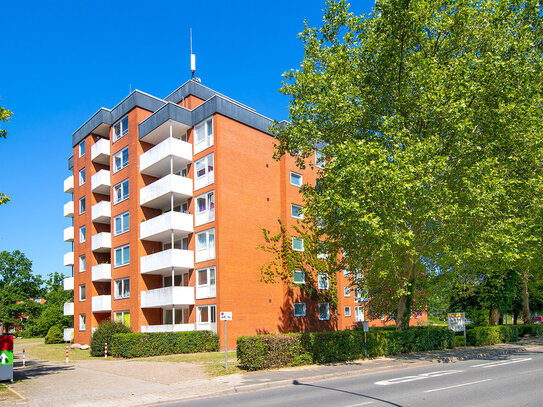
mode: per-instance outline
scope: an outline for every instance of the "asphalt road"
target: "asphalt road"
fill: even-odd
[[[523,353],[491,359],[468,360],[445,364],[441,363],[414,368],[390,370],[385,372],[367,374],[359,376],[310,383],[296,382],[289,386],[267,390],[221,397],[210,398],[172,404],[170,406],[297,406],[330,406],[334,407],[389,406],[493,406],[543,406],[543,348],[539,347]]]

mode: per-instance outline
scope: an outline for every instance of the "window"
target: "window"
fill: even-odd
[[[79,201],[79,214],[81,214],[85,213],[86,209],[86,199],[85,197],[81,197]]]
[[[200,189],[214,182],[214,154],[210,154],[195,162],[195,171],[194,188],[195,190]]]
[[[114,298],[117,299],[129,298],[130,296],[130,279],[128,278],[121,278],[123,279],[119,279],[115,280],[115,293]]]
[[[205,194],[196,197],[196,206],[195,225],[198,226],[215,220],[214,194],[214,190]]]
[[[302,206],[294,204],[291,204],[291,215],[293,218],[302,219],[303,219]]]
[[[127,179],[123,181],[119,183],[114,186],[114,204],[116,204],[129,198],[129,180]]]
[[[349,286],[345,286],[344,289],[344,297],[350,297],[350,291],[351,291]]]
[[[299,188],[302,184],[303,180],[302,175],[291,171],[290,174],[290,179],[291,185],[298,186]]]
[[[130,327],[130,312],[128,311],[118,311],[120,312],[115,312],[114,315],[115,322],[121,323],[128,327]]]
[[[86,241],[86,226],[81,226],[79,229],[79,243],[82,243]]]
[[[215,281],[215,270],[214,266],[209,268],[203,269],[198,270],[197,277],[197,285],[201,287],[204,286],[215,286],[216,282]]]
[[[354,307],[355,315],[355,322],[361,322],[365,320],[364,315],[364,307],[362,306],[356,306]],[[384,313],[382,319],[384,320]]]
[[[119,139],[128,133],[128,118],[126,115],[125,117],[116,123],[115,122],[114,126],[113,142],[117,141]]]
[[[188,238],[182,238],[184,239],[175,240],[174,243],[174,249],[188,250]],[[163,250],[168,250],[172,248],[171,242],[167,243],[163,243]]]
[[[85,314],[79,314],[79,330],[81,331],[85,331],[86,329],[86,318]]]
[[[319,273],[318,276],[318,289],[325,290],[327,290],[329,287],[329,278],[328,274],[323,273]]]
[[[216,308],[215,304],[210,306],[202,306],[198,307],[198,323],[216,323]]]
[[[172,316],[172,309],[165,309],[163,312],[163,323],[166,324],[172,324],[173,317]],[[183,315],[184,311],[181,309],[175,309],[175,319],[174,324],[181,324],[184,322],[183,319]]]
[[[85,142],[84,140],[80,142],[79,147],[79,157],[82,157],[85,153]]]
[[[197,262],[200,262],[216,258],[215,257],[215,241],[214,228],[206,231],[196,234],[196,252],[195,256]]]
[[[302,238],[293,237],[292,240],[292,246],[293,250],[300,251],[304,251],[304,243]]]
[[[294,270],[293,281],[297,284],[301,284],[305,283],[305,272],[300,270]]]
[[[328,320],[330,319],[330,315],[329,304],[327,303],[319,303],[319,320]]]
[[[326,157],[325,156],[321,151],[315,150],[315,165],[319,168],[324,168],[325,166]]]
[[[79,171],[79,186],[83,185],[85,182],[86,177],[85,176],[85,168],[84,168]]]
[[[194,154],[200,152],[209,147],[213,145],[213,121],[211,117],[206,120],[194,128]]]
[[[87,256],[83,255],[79,257],[79,272],[84,272],[86,269],[86,257]]]
[[[294,303],[294,317],[302,317],[306,316],[306,304],[304,303]]]
[[[345,278],[349,278],[350,274],[348,269],[346,268],[345,270],[344,268],[343,275]]]
[[[83,285],[79,285],[79,301],[85,301],[86,299],[86,288],[85,284],[81,284]]]
[[[172,279],[171,275],[169,276],[164,276],[163,279],[163,287],[168,287],[172,286]],[[174,278],[174,286],[181,286],[182,280],[182,275],[175,275]]]
[[[129,157],[128,146],[127,146],[120,151],[114,155],[113,162],[114,167],[113,171],[114,173],[126,167],[128,164]]]
[[[363,294],[365,294],[363,290],[357,287],[355,287],[354,292],[354,301],[359,303],[366,302],[366,296]]]
[[[344,309],[344,313],[345,317],[350,317],[351,315],[351,307],[349,306],[345,306]]]
[[[119,215],[114,218],[114,235],[117,235],[129,231],[129,213],[128,211],[124,213]]]
[[[130,258],[130,254],[129,245],[126,245],[115,249],[115,256],[114,254],[115,262],[115,267],[123,266],[129,264]]]

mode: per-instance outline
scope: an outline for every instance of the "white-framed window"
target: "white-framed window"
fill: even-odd
[[[213,134],[213,121],[212,116],[194,127],[194,154],[198,153],[213,145],[214,141]]]
[[[128,116],[126,116],[113,125],[113,130],[114,128],[113,135],[113,142],[115,142],[128,133]]]
[[[350,297],[350,291],[351,291],[349,286],[345,286],[344,289],[344,297]]]
[[[354,301],[359,303],[366,302],[366,296],[364,291],[358,287],[355,287],[354,290]]]
[[[128,265],[130,261],[130,250],[129,245],[125,245],[114,249],[114,259],[115,263],[114,266],[117,267]]]
[[[344,313],[345,317],[350,317],[351,315],[351,307],[349,306],[345,306],[344,309]]]
[[[291,216],[294,218],[299,219],[303,219],[302,206],[294,204],[291,204]]]
[[[114,235],[118,235],[126,232],[129,231],[129,211],[127,211],[115,217],[114,218]]]
[[[214,305],[209,305],[207,306],[200,306],[199,305],[197,314],[198,322],[199,323],[216,323],[216,306]]]
[[[174,249],[188,250],[188,246],[189,240],[188,238],[181,238],[183,239],[175,240],[174,243]],[[171,241],[167,243],[163,243],[163,250],[167,250],[172,249]]]
[[[326,157],[325,156],[321,151],[315,150],[315,163],[316,167],[320,168],[324,168],[325,166]]]
[[[292,249],[298,251],[304,251],[304,243],[303,238],[293,237],[292,240]]]
[[[349,278],[350,274],[349,270],[346,267],[343,271],[343,275],[345,278]]]
[[[129,198],[129,181],[130,180],[126,179],[119,183],[114,186],[114,204],[116,204]]]
[[[356,306],[354,307],[355,315],[355,322],[361,322],[365,320],[364,315],[364,307],[362,306]],[[384,319],[384,313],[382,319],[383,321]]]
[[[85,153],[85,140],[82,140],[79,145],[79,157],[82,157]]]
[[[195,227],[215,220],[215,213],[214,194],[214,190],[196,197],[195,220]]]
[[[79,228],[79,243],[82,243],[86,241],[86,226],[84,225]]]
[[[166,309],[164,310],[163,311],[163,324],[172,324],[173,317],[172,316],[172,309]],[[175,319],[174,324],[180,324],[184,323],[184,316],[183,318],[184,311],[181,309],[176,309],[175,312]]]
[[[115,322],[121,323],[128,327],[130,327],[130,312],[128,311],[118,311],[114,313],[114,318]]]
[[[86,209],[86,197],[81,197],[79,201],[79,214],[81,214],[85,213]]]
[[[329,288],[329,278],[328,274],[324,273],[319,273],[318,276],[318,289],[323,290],[328,290]]]
[[[212,153],[200,159],[195,162],[194,187],[195,190],[200,189],[206,186],[214,183],[214,154]]]
[[[120,299],[129,298],[130,296],[130,279],[128,278],[123,278],[119,279],[116,279],[114,282],[115,289],[114,294],[114,298],[116,299]]]
[[[79,272],[84,272],[86,269],[86,257],[85,255],[81,255],[80,257],[79,255]]]
[[[330,318],[330,313],[329,304],[327,303],[319,303],[319,320],[329,320]]]
[[[294,303],[294,310],[293,308],[294,313],[294,317],[302,317],[306,316],[306,304],[304,303]]]
[[[171,287],[172,285],[172,279],[171,275],[167,276],[163,276],[163,286],[161,287]],[[182,280],[183,275],[175,275],[174,278],[174,286],[181,286]]]
[[[300,270],[294,270],[293,275],[293,282],[297,284],[304,284],[305,282],[305,272]]]
[[[210,229],[196,234],[196,255],[195,253],[196,262],[200,262],[210,260],[215,258],[215,229]]]
[[[303,178],[301,174],[291,171],[290,174],[290,179],[291,185],[298,186],[296,187],[301,187],[303,182]]]
[[[79,186],[80,186],[84,184],[86,179],[86,175],[85,168],[82,168],[79,172]]]
[[[129,155],[128,146],[127,146],[115,154],[113,158],[113,173],[114,173],[124,168],[128,165],[129,161]]]
[[[80,285],[79,286],[79,301],[81,301],[81,302],[86,300],[86,285],[84,284]]]
[[[85,331],[86,329],[86,315],[84,314],[79,314],[79,330],[81,331]]]
[[[211,298],[216,297],[216,271],[215,267],[210,267],[206,268],[197,270],[196,298]]]

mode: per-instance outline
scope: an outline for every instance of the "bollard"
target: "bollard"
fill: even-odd
[[[69,363],[69,354],[68,351],[69,353],[69,348],[70,347],[66,346],[66,363]]]
[[[105,343],[105,358],[107,358],[107,343]]]
[[[25,359],[25,349],[23,349],[22,352],[22,366],[24,367],[26,366]]]

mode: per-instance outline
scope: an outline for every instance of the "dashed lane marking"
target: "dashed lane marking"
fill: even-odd
[[[439,391],[446,390],[454,388],[460,387],[477,384],[480,383],[489,381],[492,379],[485,379],[483,380],[482,380],[471,382],[455,385],[445,387],[441,388],[433,389],[429,390],[425,390],[424,393],[436,392]]]

